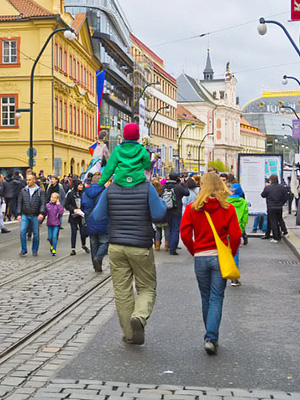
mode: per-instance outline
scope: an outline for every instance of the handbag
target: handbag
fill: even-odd
[[[210,216],[208,212],[204,211],[207,218],[210,226],[212,230],[216,244],[218,253],[219,264],[222,277],[225,279],[235,280],[240,278],[240,273],[237,267],[234,259],[232,253],[229,242],[227,247],[220,238],[217,232]]]

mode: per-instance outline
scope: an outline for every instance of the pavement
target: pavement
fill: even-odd
[[[300,349],[299,343],[300,321],[299,315],[300,303],[300,227],[295,227],[295,215],[288,215],[285,210],[284,217],[290,235],[277,245],[250,234],[249,245],[241,247],[242,287],[227,287],[220,336],[220,348],[217,356],[208,357],[203,348],[203,328],[200,297],[193,271],[193,259],[182,245],[179,257],[171,257],[165,251],[156,252],[158,283],[157,302],[146,329],[146,343],[142,346],[130,346],[121,341],[122,334],[112,302],[100,297],[81,311],[82,315],[73,322],[64,321],[69,338],[67,343],[63,345],[64,334],[61,329],[56,339],[50,338],[48,344],[41,338],[42,351],[37,352],[37,343],[0,366],[0,372],[7,370],[9,375],[0,384],[0,398],[19,400],[79,399],[84,400],[136,400],[141,399],[208,400],[249,399],[300,400]],[[80,254],[77,260],[64,262],[64,269],[69,268],[74,279],[68,290],[76,291],[79,279],[78,272],[80,265],[90,267],[86,254]],[[69,252],[69,231],[64,229],[59,249],[62,254]],[[40,259],[49,258],[47,245],[40,252]],[[82,278],[88,282],[94,272],[85,270]],[[59,275],[61,286],[67,277],[66,271]],[[90,314],[87,322],[81,322],[92,310],[96,313],[94,319]],[[100,313],[95,309],[101,300],[104,305]],[[34,359],[24,360],[25,355],[34,353]],[[20,377],[25,370],[27,379],[19,383]],[[251,217],[246,231],[250,233],[253,221]],[[7,249],[7,260],[15,249]],[[54,302],[55,296],[54,291],[47,301]],[[14,386],[14,394],[5,391]],[[55,284],[47,278],[51,287]],[[9,372],[10,367],[14,367],[13,373]],[[9,235],[0,235],[0,239]],[[7,269],[15,267],[11,264]],[[111,297],[111,291],[106,296]]]

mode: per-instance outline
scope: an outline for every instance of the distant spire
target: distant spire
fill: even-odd
[[[207,52],[207,57],[205,70],[203,71],[204,79],[205,80],[213,80],[214,71],[213,70],[211,65],[210,54],[210,50],[208,47]]]

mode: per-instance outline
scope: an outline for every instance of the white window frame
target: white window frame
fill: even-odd
[[[18,45],[17,40],[3,40],[2,45],[2,64],[17,64],[18,62],[18,55],[17,57]],[[12,46],[12,43],[15,43],[15,47],[13,50]],[[5,57],[8,57],[8,60],[6,61],[5,62]],[[7,54],[5,54],[7,50],[8,50]],[[14,62],[13,59],[13,58],[15,58]]]
[[[16,109],[16,97],[14,96],[4,96],[2,97],[1,98],[1,127],[15,127],[16,125],[15,111]],[[7,99],[7,103],[2,102],[5,99]],[[4,124],[4,120],[8,120],[6,124]],[[3,114],[7,114],[6,118]],[[13,123],[10,122],[13,120]],[[13,108],[13,110],[10,109]]]

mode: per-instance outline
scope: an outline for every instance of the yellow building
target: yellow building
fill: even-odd
[[[241,117],[240,128],[240,136],[242,151],[244,153],[266,153],[266,135],[260,131],[257,127],[252,126],[245,118]]]
[[[32,0],[1,0],[0,15],[0,97],[1,102],[0,129],[0,168],[4,171],[13,167],[23,171],[29,166],[28,153],[30,134],[28,112],[21,112],[22,119],[16,119],[16,108],[28,109],[30,105],[30,74],[33,63],[50,34],[56,29],[71,26],[76,34],[76,39],[71,41],[64,36],[64,32],[56,33],[47,46],[37,65],[34,76],[33,146],[35,150],[35,171],[42,169],[45,173],[61,175],[71,173],[80,174],[91,160],[88,148],[95,140],[97,107],[96,92],[96,70],[100,68],[100,61],[94,56],[90,32],[85,14],[78,14],[74,19],[68,14],[63,14],[64,0],[39,0],[38,4]]]
[[[136,62],[143,66],[146,70],[146,77],[145,84],[154,83],[159,83],[159,85],[152,85],[148,87],[145,94],[146,102],[146,121],[149,126],[151,124],[149,131],[152,146],[155,151],[161,154],[161,163],[160,174],[164,175],[176,168],[177,150],[177,84],[175,79],[164,68],[163,60],[131,33],[132,47],[132,55]]]
[[[204,131],[205,123],[192,114],[189,110],[178,104],[177,112],[178,116],[177,118],[178,128],[178,147],[179,165],[178,170],[181,172],[188,172],[199,173],[205,169],[204,144],[202,140],[204,136]]]

